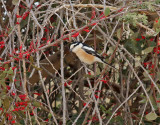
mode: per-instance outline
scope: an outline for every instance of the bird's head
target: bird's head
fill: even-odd
[[[72,42],[70,46],[70,51],[75,52],[80,48],[82,48],[83,44],[82,42]]]

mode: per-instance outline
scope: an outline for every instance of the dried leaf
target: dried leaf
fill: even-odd
[[[32,64],[31,64],[34,68],[38,70],[42,70],[43,69],[39,68],[36,66]]]
[[[148,54],[147,53],[153,52],[152,51],[154,47],[149,47],[143,50],[144,52],[144,53]]]
[[[122,29],[123,28],[119,28],[117,31],[117,38],[120,39],[121,39]]]
[[[19,0],[12,0],[12,4],[15,5],[17,5],[19,2]]]
[[[151,112],[147,114],[146,117],[147,120],[152,121],[156,119],[158,117],[156,113],[155,112]]]

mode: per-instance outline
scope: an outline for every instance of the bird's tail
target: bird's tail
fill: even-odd
[[[109,66],[111,68],[115,70],[119,70],[113,66],[112,66],[108,63],[106,61],[102,60],[102,62]]]
[[[96,58],[96,61],[103,63],[104,63],[110,67],[111,68],[115,70],[119,70],[113,66],[112,66],[108,63],[105,61],[103,60],[105,59],[99,56],[99,58]]]

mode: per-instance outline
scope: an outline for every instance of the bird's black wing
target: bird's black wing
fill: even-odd
[[[83,46],[82,49],[87,53],[97,57],[103,60],[103,56],[102,58],[93,48],[87,46]]]
[[[92,48],[87,46],[83,46],[82,48],[86,53],[90,54],[99,58],[105,63],[114,69],[118,70],[113,66],[112,66],[103,59],[105,58],[101,56]]]

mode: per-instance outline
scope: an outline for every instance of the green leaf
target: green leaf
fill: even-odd
[[[48,115],[48,118],[52,118],[52,114],[50,112]]]
[[[5,89],[6,87],[5,79],[1,79],[3,80],[0,80],[0,83]]]
[[[19,122],[21,125],[25,125],[26,123],[25,124],[24,120],[20,120]]]
[[[42,106],[41,105],[40,102],[34,101],[33,104],[33,106],[38,107]]]
[[[13,5],[17,5],[19,1],[20,0],[12,0],[12,3]]]
[[[120,116],[118,116],[114,118],[115,120],[115,121],[119,122],[119,125],[124,125],[124,121],[122,117]]]
[[[40,125],[46,125],[46,123],[42,122],[40,122]]]
[[[110,48],[109,46],[108,52],[109,50],[109,55],[112,55],[115,49],[116,48],[112,46]]]
[[[126,41],[126,43],[124,45],[125,48],[130,52],[134,54],[137,53],[141,53],[141,49],[140,45],[135,42],[134,40],[129,40],[131,41]]]
[[[13,112],[16,116],[17,119],[24,118],[26,118],[26,115],[24,114],[24,110],[22,111]]]
[[[24,111],[18,111],[18,115],[23,118],[26,118],[26,114],[25,116]]]
[[[8,78],[10,82],[13,82],[12,75],[8,75]]]
[[[140,101],[138,102],[141,104],[147,103],[145,102],[147,101],[146,98],[145,98]]]
[[[6,68],[7,70],[9,66],[8,65],[7,63],[4,67],[6,71]]]
[[[144,53],[148,54],[147,53],[153,52],[152,51],[154,47],[149,47],[143,50],[144,52]]]
[[[152,47],[156,47],[156,43],[154,42],[149,42],[149,46]]]
[[[5,98],[3,103],[5,104],[3,104],[6,110],[8,110],[10,106],[10,100],[7,98]]]
[[[20,87],[20,81],[16,81],[15,83],[17,87]]]
[[[160,108],[160,103],[157,103],[157,107]]]
[[[5,92],[4,92],[0,94],[1,99],[5,99],[7,95],[6,94]]]
[[[29,16],[27,16],[25,20],[22,20],[20,24],[21,28],[23,28],[28,24],[28,20]],[[30,23],[30,30],[32,25],[33,28],[33,23]]]
[[[0,100],[0,108],[2,105],[2,100]]]
[[[151,112],[145,116],[147,120],[152,121],[156,119],[158,117],[156,113],[155,112]]]
[[[157,108],[157,104],[155,100],[152,95],[148,97],[150,98],[152,104],[156,111]]]
[[[160,17],[158,20],[158,24],[160,27]]]
[[[129,24],[127,23],[133,24],[134,27],[136,27],[138,22],[139,23],[147,24],[148,22],[147,18],[148,18],[145,14],[141,15],[143,14],[138,14],[134,12],[135,13],[129,13],[122,16],[121,19],[122,20],[126,23]]]
[[[102,105],[100,105],[101,110],[104,111],[107,109]]]
[[[143,74],[145,78],[142,80],[146,81],[150,80],[146,72],[143,72]]]
[[[151,79],[147,78],[142,79],[145,81],[149,81]]]
[[[1,120],[0,125],[4,125],[5,120],[5,116],[2,121]]]
[[[42,70],[43,69],[39,68],[33,64],[34,60],[32,56],[30,56],[31,65],[36,69],[38,70]]]
[[[122,29],[123,28],[119,28],[117,31],[117,38],[120,40],[121,39]]]
[[[14,28],[9,28],[8,33],[9,35],[11,33]],[[13,55],[13,57],[14,57],[14,56]],[[15,57],[16,59],[16,56]]]
[[[133,32],[132,37],[131,35],[131,39],[135,39],[138,38],[139,34],[139,32]]]
[[[157,72],[157,77],[160,82],[160,72]]]
[[[13,75],[13,71],[11,67],[10,68],[7,73],[11,75],[12,73]]]
[[[160,2],[160,0],[155,0],[156,4],[159,4]]]
[[[160,101],[160,94],[158,94],[156,98],[157,101],[159,101]],[[160,103],[158,102],[157,103],[158,108],[160,108]]]
[[[0,74],[0,79],[3,79],[1,80],[5,79],[6,75],[7,74],[3,72],[3,73]]]
[[[160,28],[158,28],[160,27],[156,28],[156,33],[159,33],[160,32]]]
[[[91,75],[87,74],[83,76],[86,78],[93,78],[94,76],[95,75]]]
[[[105,16],[108,16],[110,14],[110,10],[111,9],[107,8],[105,10],[105,14],[104,12]]]
[[[160,26],[160,17],[158,20],[158,26]]]
[[[157,98],[160,98],[160,94],[157,94]]]
[[[82,113],[78,120],[77,119],[76,125],[82,125],[83,122],[85,117],[85,113]],[[67,121],[67,125],[71,125],[73,123],[71,121],[75,121],[75,120],[78,116],[78,114],[74,114],[71,118],[71,120],[70,119],[68,123]],[[89,116],[88,118],[90,119]]]
[[[43,69],[39,68],[36,66],[32,64],[31,64],[34,68],[38,70],[42,70]]]
[[[30,56],[30,60],[32,64],[34,61],[32,56]]]
[[[144,61],[147,56],[147,54],[146,54],[142,56],[140,60],[140,62],[144,62]]]

